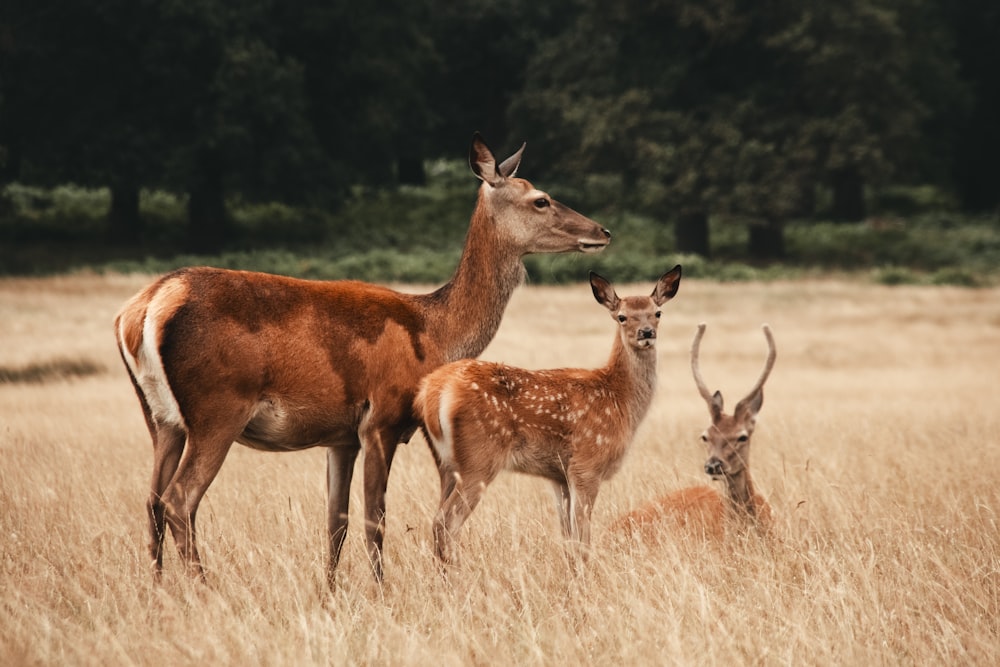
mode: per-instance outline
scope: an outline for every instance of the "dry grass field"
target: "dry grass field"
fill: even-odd
[[[324,453],[268,454],[235,447],[200,508],[199,527],[209,586],[186,580],[169,537],[164,584],[153,586],[147,561],[145,504],[152,452],[138,404],[114,347],[111,321],[119,305],[150,277],[80,275],[0,283],[0,665],[342,665],[597,664],[762,665],[999,664],[1000,660],[1000,411],[997,394],[1000,353],[1000,289],[881,287],[846,279],[740,284],[684,281],[660,324],[658,396],[620,473],[603,487],[594,514],[595,553],[580,574],[567,563],[547,482],[508,474],[495,482],[462,533],[462,567],[443,580],[433,558],[430,529],[439,491],[431,457],[420,436],[399,450],[389,484],[385,585],[379,590],[370,579],[360,531],[360,473],[355,476],[351,529],[334,592],[324,590]],[[700,320],[709,324],[702,346],[702,370],[711,387],[722,389],[730,407],[754,381],[767,351],[760,324],[771,324],[779,351],[754,439],[752,467],[757,485],[774,507],[777,535],[773,540],[734,533],[721,545],[669,533],[643,543],[612,538],[607,527],[617,515],[664,491],[703,482],[700,435],[709,416],[689,374],[687,348]],[[610,350],[614,325],[583,284],[570,287],[522,287],[516,294],[487,357],[531,368],[602,365]],[[649,291],[653,284],[619,287],[621,295]]]

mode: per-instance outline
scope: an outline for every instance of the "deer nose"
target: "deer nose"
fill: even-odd
[[[723,475],[723,464],[721,460],[715,457],[713,457],[706,462],[704,468],[707,475],[715,477]]]
[[[638,330],[638,340],[654,339],[656,336],[655,330],[651,327],[645,327]]]
[[[604,228],[602,228],[602,232],[605,236],[606,238],[610,240],[611,238],[611,233],[608,229]]]

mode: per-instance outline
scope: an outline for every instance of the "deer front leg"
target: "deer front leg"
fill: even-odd
[[[569,481],[569,492],[570,498],[569,507],[571,523],[571,549],[580,561],[585,561],[589,556],[591,537],[591,516],[599,487],[599,482],[583,477],[573,476]]]
[[[348,525],[350,488],[356,459],[361,445],[335,446],[327,449],[327,480],[328,502],[327,515],[329,550],[327,573],[328,586],[332,589],[343,545],[346,538]]]
[[[386,494],[391,463],[398,443],[398,434],[392,429],[373,430],[361,435],[361,439],[364,452],[365,529],[370,563],[375,581],[381,583],[383,579],[382,549],[385,526]]]

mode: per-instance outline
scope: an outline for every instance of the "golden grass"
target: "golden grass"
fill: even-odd
[[[360,533],[360,467],[355,479],[351,529],[334,593],[324,592],[324,452],[277,455],[234,448],[199,512],[200,540],[211,584],[206,588],[185,579],[169,537],[164,584],[153,586],[146,556],[144,506],[152,455],[140,410],[114,348],[111,321],[119,305],[148,277],[86,276],[0,281],[0,371],[80,361],[97,374],[52,374],[36,382],[0,382],[0,665],[309,664],[980,664],[1000,663],[1000,565],[997,361],[1000,356],[1000,289],[881,287],[841,280],[754,284],[684,283],[660,325],[660,393],[620,474],[604,486],[594,513],[595,552],[579,576],[566,561],[547,483],[510,474],[495,482],[462,533],[462,567],[446,581],[438,576],[429,534],[439,490],[430,455],[419,436],[398,452],[390,482],[385,587],[371,583]],[[669,536],[641,544],[613,540],[605,529],[618,514],[663,491],[702,482],[699,435],[709,417],[690,377],[686,352],[698,321],[710,324],[702,348],[702,373],[733,404],[755,379],[767,350],[759,326],[767,320],[775,332],[779,352],[754,440],[754,480],[774,507],[779,537],[772,543],[740,535],[717,547]],[[526,287],[517,292],[496,340],[483,356],[533,368],[602,365],[610,349],[614,326],[583,284],[564,288]],[[622,295],[651,287],[619,287]]]

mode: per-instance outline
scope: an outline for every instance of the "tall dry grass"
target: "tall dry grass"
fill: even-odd
[[[446,581],[438,576],[429,539],[438,490],[430,454],[419,436],[398,452],[389,486],[385,587],[371,583],[360,533],[360,471],[356,477],[351,530],[334,593],[324,591],[324,452],[277,455],[234,448],[199,512],[200,539],[211,585],[200,586],[185,579],[169,538],[165,581],[154,587],[147,562],[144,509],[152,453],[140,412],[114,346],[110,322],[119,304],[148,280],[144,277],[76,276],[0,282],[0,370],[10,371],[0,391],[0,665],[310,664],[981,664],[1000,663],[1000,566],[997,362],[1000,357],[1000,290],[871,286],[846,280],[757,284],[684,283],[661,324],[659,395],[620,474],[604,486],[594,513],[596,551],[583,573],[576,575],[565,558],[547,483],[510,474],[493,485],[462,535],[462,567]],[[772,542],[738,534],[719,547],[668,535],[647,544],[612,539],[605,528],[616,515],[665,490],[702,482],[699,435],[709,417],[688,373],[687,350],[698,321],[710,323],[701,351],[704,376],[733,403],[753,383],[767,350],[759,326],[767,320],[776,334],[779,354],[754,439],[754,478],[775,509],[779,536]],[[601,365],[610,349],[614,326],[583,285],[561,288],[526,287],[518,292],[486,357],[529,367]]]

